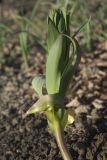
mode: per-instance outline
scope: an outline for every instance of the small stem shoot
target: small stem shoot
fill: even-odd
[[[56,127],[55,134],[56,140],[59,147],[59,148],[64,160],[73,160],[66,146],[64,138],[64,132],[63,132],[59,123],[60,122],[56,122],[56,126],[55,129]]]

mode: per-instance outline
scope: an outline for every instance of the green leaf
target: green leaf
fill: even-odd
[[[54,94],[58,92],[59,90],[60,83],[61,77],[61,72],[60,67],[59,65],[62,54],[62,50],[63,46],[62,47],[63,41],[63,36],[61,35],[59,36],[58,37],[50,50],[49,55],[47,60],[46,69],[46,87],[49,95],[50,94]]]
[[[45,83],[45,75],[39,75],[35,77],[32,82],[32,85],[35,90],[38,94],[40,97],[42,94],[42,90],[43,86]]]
[[[67,26],[69,26],[69,23],[65,23],[67,22],[66,19],[67,13],[65,9],[64,8],[61,10],[59,10],[59,15],[60,17],[58,21],[59,21],[57,26],[59,30],[59,32],[64,33],[66,33],[67,29]]]
[[[70,82],[72,79],[76,69],[80,61],[81,56],[80,52],[80,48],[78,43],[76,39],[66,36],[70,39],[73,49],[72,53],[70,57],[67,65],[66,66],[61,79],[60,91],[61,95],[65,96],[67,90]]]
[[[50,53],[50,50],[56,39],[58,38],[59,34],[60,34],[55,26],[55,25],[49,17],[48,19],[48,38],[47,42],[48,48],[48,53]]]
[[[27,44],[28,40],[28,36],[27,32],[21,32],[19,35],[19,37],[21,48],[24,53],[24,54],[28,54],[28,48]]]
[[[63,107],[61,108],[59,108],[56,112],[56,114],[58,118],[62,128],[64,130],[65,127],[67,123],[68,118],[68,114],[67,110]]]
[[[61,17],[58,25],[58,29],[60,33],[64,33],[65,31],[65,26],[66,28],[65,23],[65,22],[63,17]]]
[[[59,123],[62,130],[64,130],[64,129],[67,124],[68,118],[68,112],[63,106],[60,108],[55,108],[57,109],[53,108],[50,110],[48,108],[47,114],[48,124],[50,128],[54,135],[55,131],[56,123],[58,122]]]
[[[24,116],[26,116],[30,114],[34,114],[40,112],[44,112],[48,110],[48,108],[51,108],[50,101],[50,97],[47,95],[43,96],[41,96],[39,100],[34,104],[33,103],[33,107],[32,105],[27,112],[26,112]]]

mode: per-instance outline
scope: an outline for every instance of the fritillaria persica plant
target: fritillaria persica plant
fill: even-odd
[[[70,32],[69,28],[70,24],[70,13],[69,13],[63,9],[59,9],[55,10],[52,10],[49,15],[48,18],[48,31],[47,48],[48,56],[46,66],[46,75],[39,75],[34,78],[32,82],[32,85],[35,90],[39,96],[39,100],[26,112],[25,116],[30,114],[34,114],[39,112],[43,112],[46,114],[49,126],[52,132],[56,138],[57,142],[64,160],[71,160],[72,158],[68,150],[67,149],[65,144],[63,135],[65,126],[68,124],[68,119],[69,115],[71,116],[71,120],[73,123],[74,119],[74,112],[71,110],[67,110],[64,104],[64,99],[66,95],[69,86],[72,81],[73,76],[78,65],[80,61],[80,51],[79,46],[77,41],[74,37],[70,37]],[[46,87],[47,92],[48,93],[44,95],[42,91],[44,86]]]

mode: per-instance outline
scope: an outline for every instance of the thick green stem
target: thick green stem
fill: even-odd
[[[64,138],[64,134],[59,123],[57,121],[55,128],[56,128],[55,133],[56,140],[62,155],[64,160],[73,160],[66,146]]]

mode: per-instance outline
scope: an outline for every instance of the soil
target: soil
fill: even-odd
[[[44,114],[38,114],[29,116],[24,119],[22,117],[23,114],[38,98],[31,86],[32,79],[36,74],[40,74],[45,72],[46,55],[38,46],[34,46],[30,52],[29,59],[29,63],[30,65],[29,70],[25,70],[22,60],[21,51],[19,45],[15,42],[7,43],[3,50],[2,58],[2,62],[0,65],[0,160],[62,160],[62,158],[54,137],[51,133],[48,127],[46,118]],[[70,91],[68,95],[69,105],[72,105],[74,107],[76,115],[75,122],[67,127],[65,131],[65,139],[69,150],[74,160],[107,160],[107,41],[97,44],[93,52],[87,54],[83,53],[82,59],[74,79],[76,83],[75,86],[75,93],[72,99]]]

